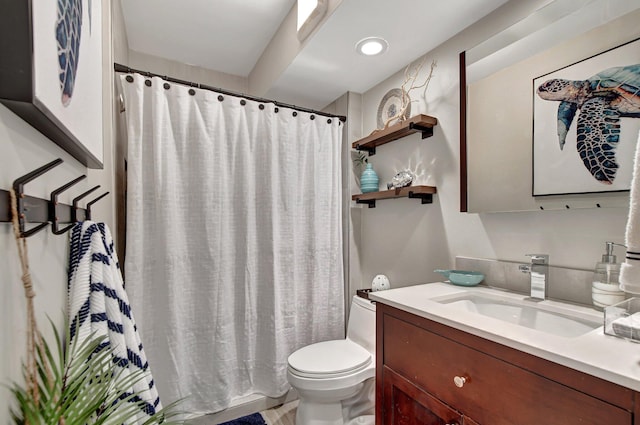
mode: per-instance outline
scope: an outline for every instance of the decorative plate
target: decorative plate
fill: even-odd
[[[379,105],[377,112],[377,128],[381,130],[384,126],[386,121],[398,113],[402,107],[402,89],[396,88],[388,91],[383,97]],[[404,119],[408,119],[410,117],[411,107],[411,102],[407,93],[407,96],[409,103],[404,114]],[[390,126],[398,121],[396,120],[390,123]]]

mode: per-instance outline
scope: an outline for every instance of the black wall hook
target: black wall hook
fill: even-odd
[[[75,222],[82,221],[87,218],[86,215],[86,211],[84,218],[81,220],[78,213],[79,211],[83,211],[78,205],[79,201],[96,190],[102,186],[97,185],[90,189],[73,199],[72,203],[71,216],[71,221]]]
[[[24,189],[24,185],[45,173],[63,162],[63,160],[59,158],[27,174],[20,177],[13,182],[13,188],[17,198],[17,207],[20,235],[20,236],[24,238],[31,236],[47,226],[48,222],[45,222],[29,230],[25,230],[27,219],[27,214],[29,207],[25,201]]]
[[[79,201],[99,188],[99,184],[73,199],[73,205],[58,203],[58,195],[84,179],[85,175],[79,177],[54,190],[47,199],[30,196],[24,193],[24,186],[31,181],[63,162],[61,159],[57,159],[33,171],[20,177],[13,182],[13,186],[17,199],[17,208],[20,237],[25,238],[31,236],[43,229],[51,222],[53,233],[58,235],[67,231],[77,222],[91,218],[91,206],[110,193],[105,193],[88,203],[86,209],[78,206]],[[0,222],[11,223],[13,217],[9,190],[0,189]],[[39,224],[31,229],[24,229],[28,223]],[[59,228],[63,224],[71,224],[63,228]]]
[[[96,198],[91,201],[87,203],[86,210],[86,218],[87,220],[91,220],[91,208],[93,204],[94,204],[109,194],[109,192],[105,192],[105,193]]]
[[[86,178],[86,175],[83,175],[75,179],[56,189],[51,193],[50,197],[49,212],[52,229],[52,232],[56,235],[60,235],[72,228],[74,224],[71,224],[61,229],[60,229],[58,224],[59,220],[58,203],[58,198],[59,194],[63,192],[80,181]]]

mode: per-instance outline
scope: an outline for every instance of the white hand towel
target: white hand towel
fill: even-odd
[[[625,262],[621,265],[620,282],[620,288],[629,293],[640,294],[640,134],[636,149],[630,195],[630,203],[629,214],[626,229],[626,242],[627,250]]]
[[[640,313],[634,313],[634,314],[616,319],[612,323],[612,328],[615,334],[622,337],[631,339],[636,340],[640,340]]]

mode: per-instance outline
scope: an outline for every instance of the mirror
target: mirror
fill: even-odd
[[[640,38],[640,3],[626,0],[548,0],[531,15],[460,55],[461,153],[461,211],[478,213],[575,208],[628,207],[628,190],[601,192],[565,192],[571,194],[533,196],[534,79],[584,61],[616,47]],[[573,135],[572,144],[568,140],[561,153],[571,155],[571,150],[581,164]],[[640,125],[640,119],[621,118],[621,128],[627,128],[626,120],[632,120],[635,127]],[[551,117],[555,137],[557,117]],[[538,160],[537,171],[545,164]],[[545,141],[558,147],[558,141]],[[633,141],[637,139],[637,127]]]

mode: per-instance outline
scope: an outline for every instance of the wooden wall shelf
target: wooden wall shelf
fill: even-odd
[[[437,119],[431,116],[420,114],[399,123],[393,125],[385,130],[379,131],[366,137],[352,143],[352,147],[357,150],[366,151],[373,156],[376,152],[376,147],[393,141],[406,136],[418,132],[422,132],[422,139],[433,136],[433,128],[437,123]]]
[[[352,195],[352,200],[362,204],[368,204],[369,208],[375,208],[376,204],[376,200],[385,199],[402,198],[404,197],[421,199],[421,204],[431,204],[433,201],[433,194],[437,193],[436,187],[430,186],[410,186],[401,188],[383,191],[365,193]]]

